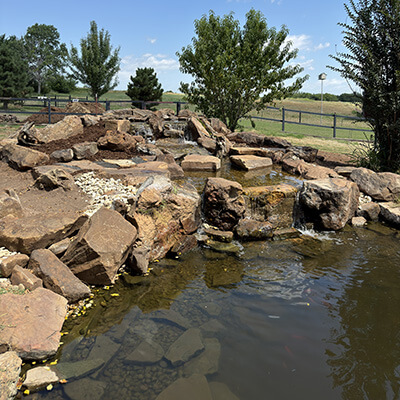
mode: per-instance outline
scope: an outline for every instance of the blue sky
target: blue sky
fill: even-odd
[[[303,74],[308,74],[310,78],[304,85],[302,91],[319,93],[322,85],[317,76],[324,71],[327,75],[323,91],[338,94],[351,91],[347,83],[336,73],[325,67],[336,63],[328,56],[336,51],[343,51],[341,27],[336,23],[346,21],[346,14],[344,8],[344,0],[213,0],[192,1],[172,0],[168,1],[156,0],[144,1],[80,0],[55,1],[43,0],[39,1],[25,0],[14,1],[0,0],[0,34],[23,36],[27,28],[36,23],[53,25],[58,29],[62,42],[79,47],[79,40],[89,32],[90,21],[95,20],[99,28],[104,28],[110,32],[112,45],[120,47],[121,66],[118,89],[125,89],[130,76],[134,75],[137,67],[153,67],[164,89],[178,91],[180,81],[190,82],[191,77],[182,75],[179,71],[179,65],[176,53],[189,44],[194,35],[194,20],[200,18],[212,10],[218,15],[225,15],[232,11],[243,26],[246,13],[252,8],[262,11],[267,20],[268,26],[279,28],[284,24],[289,30],[289,38],[299,50],[297,62],[305,68]]]

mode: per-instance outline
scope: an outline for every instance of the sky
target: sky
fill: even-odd
[[[91,21],[96,21],[98,28],[103,28],[110,33],[112,46],[120,47],[121,67],[118,78],[119,82],[117,89],[126,90],[131,75],[135,76],[136,68],[153,67],[164,90],[177,92],[181,82],[191,82],[191,76],[182,74],[179,70],[179,64],[176,52],[180,52],[182,48],[190,44],[194,35],[194,21],[213,10],[215,14],[222,16],[233,12],[243,27],[246,13],[252,8],[263,12],[269,27],[280,29],[284,24],[290,32],[288,37],[299,51],[295,63],[299,64],[305,69],[300,76],[309,75],[309,80],[303,85],[302,92],[320,93],[322,89],[324,93],[340,94],[352,92],[347,82],[337,73],[327,68],[327,65],[338,66],[328,55],[347,50],[342,44],[342,29],[337,23],[347,21],[343,0],[204,0],[194,1],[172,0],[130,0],[95,0],[40,1],[24,0],[15,1],[0,0],[0,35],[21,37],[26,33],[26,29],[36,23],[55,26],[60,34],[60,40],[70,48],[71,44],[79,48],[80,39],[86,36],[89,31]],[[328,74],[322,88],[317,76],[322,73]]]

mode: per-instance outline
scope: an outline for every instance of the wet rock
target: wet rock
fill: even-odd
[[[197,246],[197,239],[195,235],[182,235],[178,240],[174,246],[170,249],[169,254],[173,256],[179,256],[188,252],[191,250],[195,249]]]
[[[50,157],[58,162],[68,162],[72,160],[74,156],[74,153],[72,149],[61,149],[63,150],[58,150],[51,153],[50,156]]]
[[[32,291],[40,287],[43,287],[43,283],[41,279],[37,277],[30,271],[24,268],[16,266],[13,270],[11,277],[11,283],[14,285],[18,285],[22,284],[25,289]]]
[[[152,314],[151,318],[158,321],[165,321],[172,324],[177,326],[180,328],[185,329],[189,329],[190,327],[190,321],[177,312],[172,310],[160,310],[153,313]]]
[[[17,385],[19,377],[21,370],[22,360],[18,356],[16,352],[12,351],[8,351],[0,355],[0,396],[1,400],[13,400],[17,392]]]
[[[173,383],[164,390],[157,396],[156,400],[213,400],[209,386],[207,380],[204,376],[195,374],[188,378],[180,378]]]
[[[212,319],[200,326],[200,330],[207,333],[216,333],[221,331],[225,329],[225,328],[219,321],[215,319]]]
[[[239,400],[239,397],[238,397],[232,393],[228,387],[224,383],[218,382],[210,382],[209,385],[212,396],[214,400],[218,399],[219,400]]]
[[[96,142],[81,142],[83,143],[75,144],[72,148],[72,149],[74,153],[74,157],[78,160],[90,157],[94,155],[99,151]]]
[[[201,333],[199,329],[195,328],[191,328],[181,335],[170,347],[165,355],[166,359],[170,361],[173,366],[177,366],[182,364],[188,361],[194,357],[198,354],[204,349],[204,345]]]
[[[217,316],[221,314],[222,308],[218,305],[214,303],[210,302],[206,303],[203,303],[199,304],[200,309],[204,311],[209,315],[212,316]]]
[[[106,285],[114,282],[119,269],[126,259],[129,251],[137,236],[137,231],[135,227],[128,222],[117,212],[103,207],[94,214],[82,227],[79,231],[77,236],[71,244],[64,255],[61,260],[65,263],[78,278],[89,284],[102,284]]]
[[[0,218],[9,215],[13,216],[17,218],[23,216],[23,211],[21,203],[19,198],[17,194],[13,189],[9,189],[0,194]]]
[[[115,342],[108,337],[104,335],[96,336],[96,341],[92,347],[87,359],[90,360],[97,360],[102,359],[105,365],[110,361],[120,348],[120,344]]]
[[[289,239],[296,238],[300,237],[300,232],[296,229],[292,227],[290,228],[285,228],[274,230],[273,237],[274,240],[284,240]]]
[[[400,227],[400,203],[394,202],[388,202],[386,203],[379,203],[380,209],[380,217],[390,225],[394,227]]]
[[[99,369],[104,365],[104,361],[101,359],[92,359],[90,360],[85,360],[73,362],[61,362],[56,365],[52,366],[52,370],[56,372],[60,379],[72,380],[73,379],[79,379],[91,374]]]
[[[215,338],[211,338],[209,339],[204,339],[204,351],[199,355],[186,363],[183,368],[183,375],[188,377],[194,374],[209,375],[216,373],[218,370],[219,361],[221,352],[221,346],[219,341]]]
[[[400,195],[400,175],[388,172],[384,173],[377,173],[365,168],[358,168],[353,170],[349,178],[356,183],[361,191],[378,201],[396,201]]]
[[[244,155],[238,156],[240,155],[236,156],[231,156],[230,158],[231,162],[238,166],[238,167],[247,171],[249,171],[257,169],[269,167],[273,164],[271,159],[267,157],[260,157],[252,155]]]
[[[327,230],[337,230],[343,228],[347,222],[354,216],[358,206],[359,192],[357,185],[353,182],[342,179],[323,179],[325,180],[305,181],[302,188],[299,193],[299,204],[303,211],[306,222],[313,222],[318,229]]]
[[[207,156],[192,154],[186,156],[182,162],[181,166],[184,171],[190,170],[197,171],[218,171],[221,167],[221,162],[219,158],[212,156]]]
[[[367,224],[367,220],[363,217],[353,217],[351,220],[351,224],[355,227],[361,227],[366,225]]]
[[[241,252],[242,251],[242,247],[232,242],[228,243],[226,243],[218,241],[210,240],[206,240],[205,245],[206,245],[213,250],[218,252],[225,253],[237,254]]]
[[[22,171],[28,170],[40,165],[46,165],[49,161],[49,157],[47,154],[28,148],[20,146],[15,144],[9,143],[2,147],[0,157],[6,162],[13,168]]]
[[[36,180],[34,185],[40,189],[43,189],[48,191],[56,189],[60,187],[64,189],[65,191],[77,189],[77,187],[71,174],[61,168],[57,168],[57,167],[49,169],[41,169],[40,167],[34,169],[32,175]]]
[[[263,240],[268,239],[273,237],[273,225],[269,222],[263,222],[250,219],[242,219],[235,228],[235,232],[239,239],[246,240]]]
[[[24,379],[23,385],[26,389],[31,390],[35,390],[43,388],[51,384],[57,383],[60,379],[58,375],[48,367],[40,366],[27,371],[25,381]]]
[[[226,243],[232,242],[233,238],[233,232],[229,231],[223,231],[215,229],[209,228],[204,230],[204,233],[209,236],[212,240],[214,240],[222,242],[228,242]]]
[[[100,400],[104,393],[107,383],[102,381],[90,379],[91,378],[86,378],[71,382],[64,386],[64,391],[70,400],[76,400],[89,399],[92,400]]]
[[[357,216],[363,217],[367,220],[372,221],[378,221],[380,212],[380,207],[378,203],[371,202],[369,203],[361,204],[358,209],[357,212]]]
[[[36,360],[48,358],[55,354],[59,346],[61,336],[60,332],[64,322],[67,311],[67,300],[63,297],[45,288],[39,288],[31,292],[20,294],[7,293],[0,296],[0,324],[4,328],[0,330],[0,345],[13,350],[23,359],[34,359]]]
[[[32,251],[28,267],[31,271],[42,280],[45,287],[65,297],[69,303],[75,303],[82,299],[89,297],[91,293],[90,288],[85,285],[81,280],[76,277],[66,265],[62,262],[48,249],[40,249]]]
[[[298,189],[290,185],[285,184],[276,185],[255,187],[244,188],[244,196],[246,204],[246,211],[245,216],[250,219],[257,220],[261,222],[267,221],[273,225],[274,229],[279,228],[285,228],[289,227],[293,224],[295,199]]]
[[[17,251],[26,254],[30,254],[33,250],[46,247],[65,238],[82,226],[87,217],[82,216],[78,217],[72,214],[59,214],[55,215],[38,215],[16,219],[7,216],[0,220],[0,244],[12,251]]]
[[[245,211],[245,205],[242,186],[238,183],[221,178],[208,178],[203,193],[203,203],[205,218],[214,226],[222,230],[232,230],[233,228],[243,216]]]
[[[143,364],[153,364],[158,362],[162,359],[164,355],[164,351],[162,347],[157,343],[153,341],[142,341],[139,345],[133,352],[126,357],[126,360],[134,363]]]
[[[11,276],[13,269],[17,266],[23,268],[28,264],[29,260],[29,256],[28,256],[24,254],[16,254],[9,256],[5,259],[0,261],[0,275],[3,277],[7,277]]]

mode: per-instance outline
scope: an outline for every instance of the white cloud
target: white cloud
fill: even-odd
[[[153,44],[158,40],[155,38],[147,38],[147,41],[151,43],[152,44]]]
[[[328,42],[324,42],[326,43],[321,43],[317,46],[314,47],[315,52],[316,51],[321,50],[327,48],[331,47],[330,46],[330,43]]]
[[[311,37],[305,34],[300,34],[302,35],[288,35],[285,42],[292,42],[292,47],[301,50],[310,50],[311,42]]]

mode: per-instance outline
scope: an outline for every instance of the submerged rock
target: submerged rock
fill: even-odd
[[[157,396],[156,400],[213,400],[213,398],[206,378],[202,375],[195,374],[188,378],[180,378],[173,383],[164,390]]]

